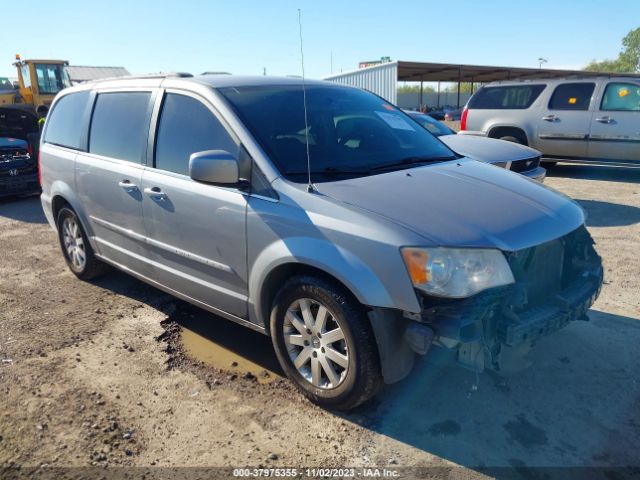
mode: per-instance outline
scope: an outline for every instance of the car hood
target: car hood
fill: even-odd
[[[449,148],[460,155],[487,163],[493,163],[513,161],[534,158],[540,156],[540,152],[532,148],[512,142],[485,137],[466,135],[444,135],[439,137]]]
[[[356,208],[363,209],[384,217],[421,235],[433,245],[464,247],[498,248],[504,251],[514,251],[533,246],[562,236],[574,230],[585,222],[583,210],[569,198],[533,181],[503,169],[467,159],[446,162],[370,176],[317,184],[317,189],[320,193]]]
[[[8,137],[0,137],[0,150],[25,150],[28,148],[28,144],[25,140]]]

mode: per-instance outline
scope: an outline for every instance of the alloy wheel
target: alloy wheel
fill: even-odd
[[[344,333],[336,318],[326,307],[316,300],[305,298],[300,298],[292,303],[287,310],[283,326],[285,344],[290,358],[300,375],[316,387],[324,389],[336,388],[345,380],[349,363],[349,353],[347,349]]]
[[[86,254],[84,240],[77,219],[70,217],[64,219],[62,227],[62,233],[65,250],[70,261],[77,271],[81,271],[84,269],[86,262]]]

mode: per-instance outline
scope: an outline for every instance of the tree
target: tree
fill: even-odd
[[[397,89],[398,94],[399,93],[412,93],[419,94],[420,90],[420,86],[418,85],[400,85]],[[424,86],[423,91],[424,93],[435,92],[435,91],[432,87],[428,86]]]
[[[622,41],[623,48],[616,59],[609,59],[598,62],[594,60],[585,67],[585,70],[590,71],[615,72],[632,73],[640,72],[640,26],[627,34]]]
[[[471,82],[461,82],[460,85],[460,92],[463,93],[471,93]],[[458,87],[457,83],[453,83],[443,90],[443,91],[450,92],[457,92],[458,88]],[[474,91],[478,89],[478,84],[476,83],[474,87]]]
[[[634,72],[640,72],[640,27],[628,33],[623,40],[624,51],[620,53],[620,57],[623,63],[628,67],[627,71]]]

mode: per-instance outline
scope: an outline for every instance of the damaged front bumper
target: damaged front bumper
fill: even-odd
[[[512,370],[510,363],[518,363],[520,354],[528,351],[538,339],[559,330],[573,320],[587,320],[586,312],[599,296],[603,280],[602,261],[593,248],[593,242],[585,227],[581,227],[568,235],[544,244],[520,251],[506,254],[516,280],[513,285],[491,289],[465,299],[447,299],[425,296],[421,297],[423,308],[420,314],[403,314],[401,331],[394,335],[384,332],[388,344],[396,341],[396,345],[382,345],[381,358],[385,380],[390,383],[409,373],[407,367],[417,352],[438,363],[456,363],[478,372],[488,368],[496,370]],[[372,319],[377,338],[384,322]]]
[[[429,325],[436,333],[431,350],[432,354],[440,360],[455,361],[465,367],[479,372],[488,367],[497,370],[510,370],[511,366],[506,364],[513,359],[513,352],[519,350],[525,354],[538,339],[557,331],[573,320],[588,320],[586,313],[599,295],[603,279],[603,271],[601,266],[594,266],[564,289],[552,295],[545,301],[528,308],[515,309],[512,300],[518,295],[517,288],[505,288],[498,291],[481,294],[472,302],[460,302],[456,306],[438,307],[430,309],[421,316],[420,323]]]

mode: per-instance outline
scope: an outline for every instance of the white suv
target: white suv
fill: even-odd
[[[462,114],[461,129],[464,133],[481,135],[513,141],[530,146],[542,152],[546,161],[582,161],[586,160],[640,163],[640,77],[599,78],[540,80],[491,83],[478,90],[469,101]]]

